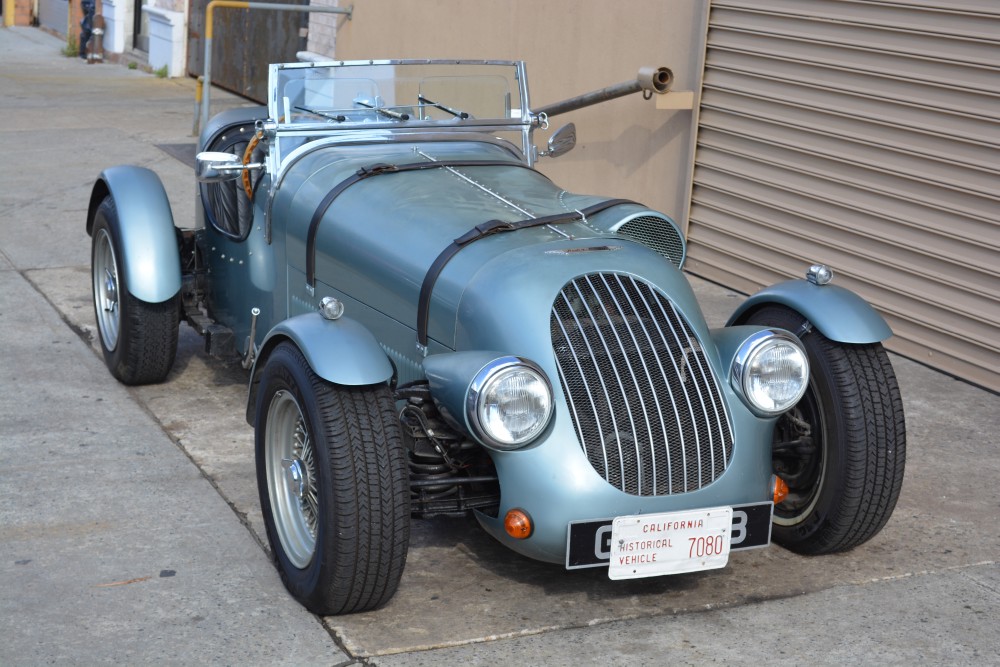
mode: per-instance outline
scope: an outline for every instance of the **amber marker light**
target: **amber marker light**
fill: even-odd
[[[507,534],[516,539],[526,539],[532,534],[533,526],[529,515],[522,509],[516,508],[508,511],[504,520],[504,526]]]
[[[778,476],[772,476],[772,482],[773,500],[775,505],[781,503],[789,495],[789,488],[786,482]]]

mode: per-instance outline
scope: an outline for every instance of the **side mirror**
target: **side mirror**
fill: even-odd
[[[575,124],[570,123],[558,129],[558,130],[551,135],[547,143],[549,148],[541,154],[553,158],[567,153],[575,147],[576,141],[576,131]]]
[[[201,152],[196,155],[195,173],[197,181],[205,183],[213,183],[229,181],[238,177],[241,171],[245,168],[239,156],[225,152]]]

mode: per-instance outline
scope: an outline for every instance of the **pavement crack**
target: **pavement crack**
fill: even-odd
[[[975,585],[992,593],[1000,596],[1000,587],[991,584],[978,578],[971,576],[972,567],[983,566],[988,567],[997,565],[997,561],[986,561],[961,568],[961,575]]]

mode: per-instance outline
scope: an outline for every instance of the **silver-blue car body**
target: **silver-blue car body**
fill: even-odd
[[[876,535],[890,516],[902,483],[906,432],[898,388],[881,341],[892,334],[882,318],[858,296],[834,284],[828,267],[813,265],[805,278],[770,286],[742,304],[724,328],[709,328],[684,274],[685,240],[671,218],[638,202],[566,192],[535,168],[536,161],[572,149],[576,130],[568,125],[539,150],[533,135],[556,115],[633,92],[669,94],[669,69],[644,70],[633,80],[546,107],[531,108],[524,64],[504,61],[369,61],[271,65],[268,106],[219,113],[202,133],[197,164],[198,220],[176,228],[159,179],[145,168],[108,168],[94,186],[86,225],[92,235],[95,314],[106,363],[117,379],[130,384],[164,381],[170,371],[181,319],[203,334],[210,354],[241,357],[250,377],[246,419],[255,428],[255,455],[262,510],[277,569],[292,595],[318,614],[350,613],[384,605],[399,585],[413,518],[473,513],[486,531],[517,553],[568,568],[606,567],[612,579],[653,576],[724,567],[732,550],[778,543],[804,554],[851,549]]]

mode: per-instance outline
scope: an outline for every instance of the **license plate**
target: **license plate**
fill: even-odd
[[[610,579],[628,579],[715,569],[725,567],[728,562],[731,543],[733,512],[731,506],[678,512],[618,517],[612,521],[609,575]]]
[[[611,537],[613,518],[575,521],[568,523],[565,569],[574,569],[609,566],[611,553]],[[732,518],[730,551],[761,548],[769,545],[773,502],[763,502],[745,505],[737,505],[732,508]]]

